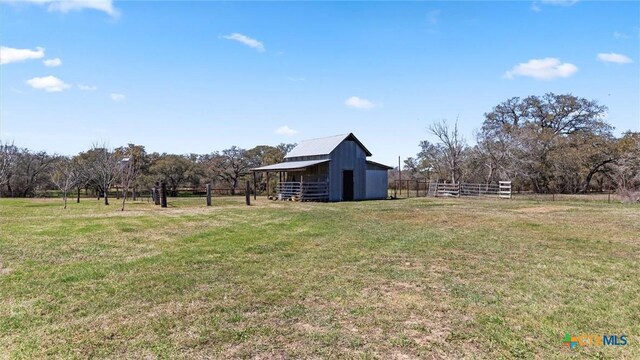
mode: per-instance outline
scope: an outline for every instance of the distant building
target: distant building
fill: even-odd
[[[268,177],[270,173],[278,173],[279,181],[276,190],[276,196],[280,199],[296,198],[302,201],[306,200],[327,201],[344,201],[387,198],[388,177],[387,172],[391,167],[365,159],[373,154],[350,132],[349,134],[302,141],[284,157],[284,162],[252,169],[253,172],[266,172]]]

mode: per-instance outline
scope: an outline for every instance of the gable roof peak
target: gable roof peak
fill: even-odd
[[[284,159],[307,156],[311,156],[328,155],[338,146],[344,141],[349,139],[355,141],[364,151],[367,157],[372,155],[361,142],[351,133],[343,134],[320,138],[311,139],[302,141],[284,157]]]

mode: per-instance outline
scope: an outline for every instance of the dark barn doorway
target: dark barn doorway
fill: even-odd
[[[354,198],[354,187],[353,174],[353,170],[344,170],[343,173],[343,188],[342,200],[345,201],[352,201]]]

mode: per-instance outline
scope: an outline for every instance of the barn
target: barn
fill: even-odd
[[[372,154],[353,134],[353,133],[302,141],[284,157],[284,162],[251,169],[254,173],[267,173],[267,185],[270,174],[277,174],[278,182],[275,189],[268,188],[268,193],[275,193],[278,199],[286,200],[290,199],[322,201],[344,201],[374,199],[387,199],[388,176],[387,172],[391,167],[382,164],[367,160]]]

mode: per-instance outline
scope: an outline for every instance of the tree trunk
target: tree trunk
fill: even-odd
[[[67,209],[67,191],[65,191],[67,190],[63,191],[63,197],[64,205],[64,209]]]
[[[606,165],[606,164],[614,161],[613,159],[609,159],[609,160],[604,161],[597,165],[592,169],[591,169],[586,178],[583,187],[582,192],[584,193],[588,192],[589,186],[590,188],[590,183],[593,177],[598,171],[602,166]]]
[[[106,190],[104,193],[104,203],[105,205],[109,205],[108,197],[108,193]]]
[[[127,192],[125,188],[125,191],[123,193],[122,206],[121,211],[124,211],[125,208],[125,204],[127,196],[128,190]]]
[[[81,190],[79,186],[77,189],[77,203],[80,203],[80,192]]]

